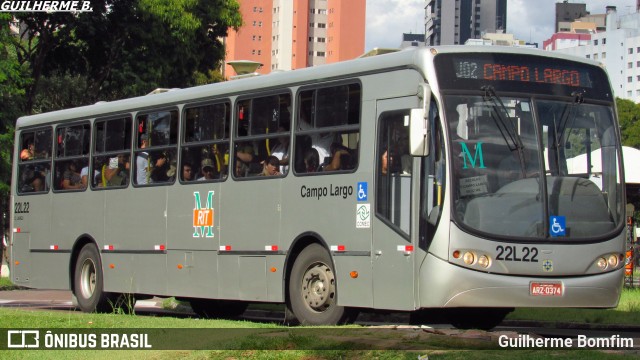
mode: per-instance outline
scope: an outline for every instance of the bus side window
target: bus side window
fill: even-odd
[[[18,168],[18,180],[17,189],[19,194],[28,193],[43,193],[48,191],[51,183],[51,165],[52,131],[50,127],[20,133],[20,139],[21,145],[20,162]]]
[[[352,171],[357,168],[359,155],[360,99],[360,84],[343,84],[339,85],[301,91],[298,95],[298,105],[296,122],[295,169],[296,173],[306,173],[344,171]]]
[[[95,138],[94,149],[94,156],[91,170],[87,169],[81,173],[82,183],[90,183],[93,189],[114,188],[124,188],[128,186],[131,176],[131,159],[132,119],[128,116],[104,120],[96,120],[94,127]]]
[[[188,183],[195,181],[223,181],[227,178],[229,163],[229,131],[231,111],[231,104],[227,101],[217,103],[201,105],[186,108],[184,112],[184,137],[181,152],[181,164],[179,172],[179,182]]]
[[[376,174],[377,179],[376,186],[376,214],[381,218],[406,234],[410,234],[410,202],[412,171],[412,159],[409,153],[409,127],[404,120],[409,114],[407,110],[382,113],[380,121],[379,137],[377,144],[377,161]]]
[[[84,123],[84,124],[68,126],[61,126],[56,129],[56,155],[54,163],[54,178],[53,186],[54,190],[84,190],[87,184],[82,181],[81,173],[88,172],[90,143],[91,139],[90,132],[90,123]]]
[[[236,129],[232,163],[234,168],[233,174],[234,178],[240,178],[270,176],[286,176],[289,168],[289,146],[291,115],[291,94],[283,93],[239,100],[236,106],[237,125]],[[268,171],[267,164],[272,164],[272,171]]]
[[[179,115],[177,110],[162,110],[144,114],[138,115],[136,119],[136,127],[138,130],[137,139],[137,148],[135,152],[134,160],[134,184],[139,185],[164,184],[162,185],[172,184],[175,180],[175,176],[177,172],[177,151],[178,123]]]

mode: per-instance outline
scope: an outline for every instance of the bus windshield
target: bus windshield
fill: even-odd
[[[623,218],[622,182],[619,163],[620,149],[616,144],[613,109],[609,106],[584,103],[579,95],[564,101],[554,100],[540,100],[522,97],[500,97],[493,89],[483,88],[485,94],[474,96],[450,95],[443,97],[451,142],[452,166],[453,215],[456,222],[465,229],[493,236],[545,241],[583,241],[594,240],[617,229]]]

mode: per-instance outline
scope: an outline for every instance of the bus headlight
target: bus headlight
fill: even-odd
[[[599,257],[596,263],[596,264],[599,269],[603,271],[606,270],[607,266],[607,261],[605,258],[601,257],[600,259]]]
[[[468,265],[472,265],[476,261],[475,256],[472,252],[465,252],[464,256],[463,254],[463,259],[464,263]]]
[[[484,255],[480,255],[478,259],[478,264],[484,268],[488,268],[490,264],[490,260],[488,256]]]
[[[616,254],[612,254],[608,256],[608,265],[613,268],[617,267],[619,263],[618,261],[618,257]]]

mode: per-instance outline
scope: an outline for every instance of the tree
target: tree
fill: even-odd
[[[31,13],[18,13],[14,15],[16,22],[20,26],[20,30],[18,34],[14,36],[9,36],[6,40],[10,43],[14,50],[20,67],[26,68],[30,81],[24,85],[24,114],[27,115],[32,113],[33,106],[39,81],[43,73],[48,58],[48,54],[58,46],[67,38],[73,27],[68,25],[73,23],[74,16],[70,13],[55,13],[33,12]]]
[[[238,2],[234,0],[92,0],[93,11],[78,14],[62,13],[16,13],[15,18],[25,27],[18,37],[11,37],[9,41],[15,50],[19,64],[28,68],[31,81],[25,88],[24,113],[29,115],[35,111],[48,111],[57,109],[36,104],[41,89],[40,82],[47,77],[58,77],[57,81],[64,79],[77,79],[78,75],[86,78],[86,88],[78,93],[83,97],[66,104],[56,104],[66,107],[145,94],[157,87],[187,87],[196,83],[201,76],[219,68],[224,57],[224,49],[220,39],[226,35],[229,27],[237,29],[242,23]]]
[[[13,149],[14,125],[15,120],[21,112],[26,86],[31,82],[27,74],[26,68],[21,65],[12,46],[6,46],[13,40],[10,27],[12,18],[9,13],[0,13],[0,57],[0,183],[0,242],[8,225],[9,201]]]
[[[0,95],[2,99],[0,106],[0,205],[5,204],[9,189],[15,121],[19,116],[94,103],[98,100],[111,100],[145,94],[157,87],[182,87],[222,80],[217,71],[224,57],[224,49],[220,39],[226,35],[229,27],[238,29],[242,23],[238,2],[234,0],[91,0],[93,11],[84,13],[0,13]],[[11,23],[20,24],[20,32],[12,34]]]
[[[623,146],[628,146],[640,149],[640,104],[637,104],[629,100],[616,98],[620,127],[622,142]]]

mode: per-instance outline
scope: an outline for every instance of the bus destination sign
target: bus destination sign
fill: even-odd
[[[503,63],[495,61],[487,61],[475,59],[473,60],[460,60],[456,61],[455,66],[456,77],[459,79],[474,79],[494,81],[512,81],[530,83],[538,83],[553,84],[576,87],[591,87],[583,83],[580,71],[570,68],[565,68],[551,64],[547,65],[533,63],[523,64]]]
[[[441,90],[481,91],[484,86],[490,85],[498,92],[504,92],[539,94],[547,96],[569,96],[578,91],[587,99],[611,101],[612,95],[609,85],[609,81],[603,68],[593,64],[556,58],[551,60],[547,57],[521,53],[446,53],[438,54],[434,59],[434,65]]]

